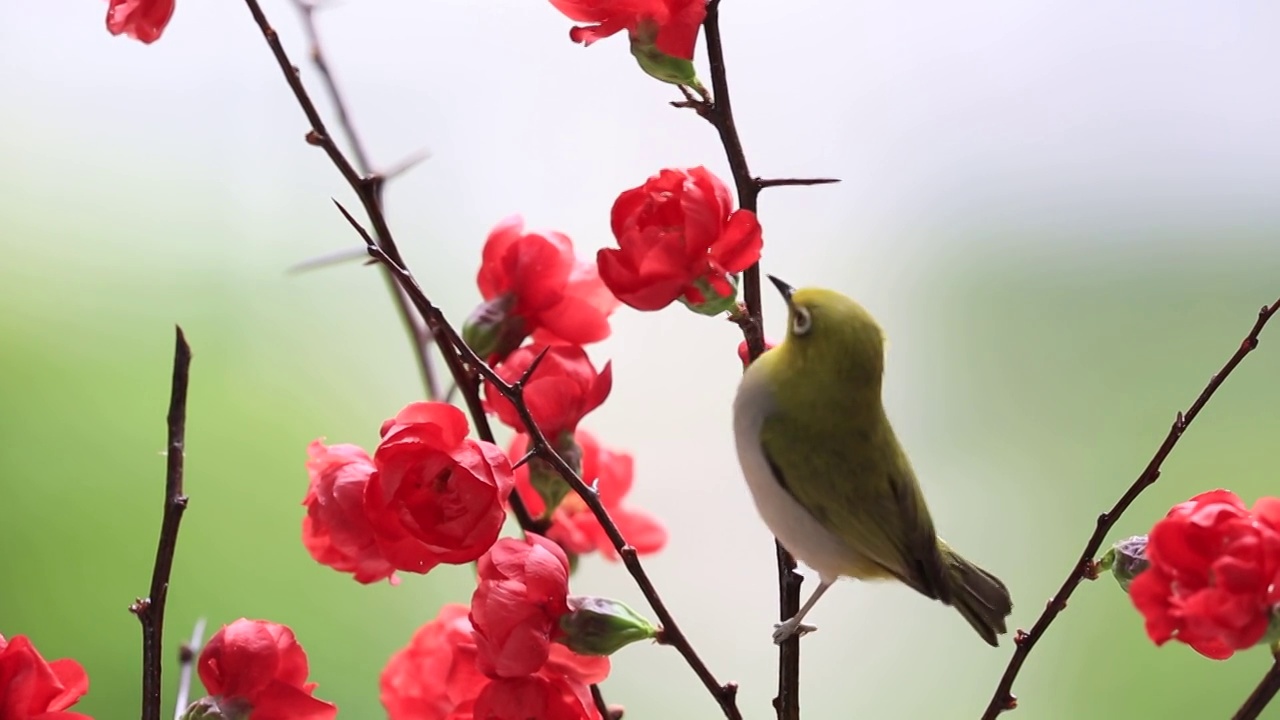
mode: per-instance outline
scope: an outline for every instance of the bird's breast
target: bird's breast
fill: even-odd
[[[801,562],[817,571],[825,583],[840,576],[863,575],[858,569],[865,564],[843,540],[828,530],[790,494],[776,476],[763,450],[761,439],[761,431],[766,418],[779,410],[763,377],[751,372],[752,368],[744,375],[734,406],[734,430],[738,458],[757,509],[765,523],[781,544]]]

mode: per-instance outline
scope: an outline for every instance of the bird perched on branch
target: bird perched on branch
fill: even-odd
[[[783,547],[819,574],[820,583],[795,616],[774,627],[775,643],[815,629],[801,621],[838,577],[899,581],[928,597],[956,608],[985,641],[995,647],[1013,607],[1008,590],[998,578],[962,557],[937,536],[916,476],[886,416],[880,395],[884,363],[884,334],[875,320],[861,305],[835,291],[814,288],[796,289],[769,275],[789,306],[787,339],[755,360],[743,375],[734,404],[734,427],[739,460],[759,513]]]

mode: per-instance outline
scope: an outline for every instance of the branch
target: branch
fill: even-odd
[[[308,0],[294,0],[310,45],[310,56],[322,80],[339,122],[355,157],[354,164],[345,157],[326,128],[317,108],[301,82],[298,70],[287,58],[276,36],[256,2],[250,4],[250,9],[269,43],[313,129],[307,134],[307,142],[323,149],[357,195],[369,216],[379,242],[392,256],[399,258],[399,253],[385,218],[382,195],[386,177],[374,172],[359,135],[355,129],[344,99],[329,68],[318,34],[314,16],[316,5]],[[395,282],[384,273],[399,316],[411,338],[428,400],[439,398],[439,387],[435,376],[429,351],[432,338],[411,312],[407,300]]]
[[[703,25],[711,76],[712,98],[710,102],[696,98],[684,88],[685,101],[672,104],[678,107],[690,107],[712,124],[721,139],[735,182],[740,207],[758,214],[758,196],[764,188],[787,185],[813,185],[838,182],[832,178],[799,179],[795,178],[766,180],[754,177],[751,173],[733,114],[719,23],[720,0],[709,0]],[[778,694],[772,701],[779,720],[799,720],[800,649],[798,633],[785,641],[779,648],[779,669]],[[743,272],[745,316],[739,319],[748,348],[749,360],[753,361],[764,352],[764,337],[759,262]],[[802,576],[797,573],[795,560],[779,542],[775,542],[779,591],[779,617],[783,622],[794,616],[800,609]]]
[[[183,493],[183,477],[186,405],[191,352],[180,327],[175,326],[176,334],[170,403],[167,417],[168,431],[166,479],[162,521],[149,595],[145,598],[138,598],[129,608],[140,620],[143,637],[142,720],[160,720],[162,704],[162,642],[164,609],[180,524],[188,499]]]
[[[1015,638],[1015,650],[981,719],[993,720],[1003,712],[1017,707],[1016,697],[1012,693],[1012,686],[1027,657],[1049,626],[1066,606],[1069,598],[1082,581],[1097,577],[1095,557],[1113,526],[1136,498],[1159,478],[1162,464],[1175,447],[1185,431],[1226,379],[1249,353],[1257,347],[1260,334],[1267,323],[1280,309],[1280,299],[1271,305],[1262,307],[1251,330],[1225,364],[1210,380],[1189,408],[1177,414],[1167,435],[1143,471],[1111,509],[1098,516],[1095,529],[1072,570],[1031,629],[1026,632],[1019,630]]]
[[[1232,716],[1232,720],[1255,720],[1260,717],[1262,712],[1280,690],[1280,654],[1273,652],[1273,664],[1255,689],[1236,713]]]
[[[177,698],[175,704],[175,720],[180,720],[189,703],[190,690],[194,665],[202,646],[206,622],[206,618],[199,618],[194,627],[190,641],[180,647],[179,654],[180,677]]]
[[[298,103],[313,128],[306,136],[309,143],[321,147],[355,192],[371,221],[374,231],[372,237],[340,203],[339,209],[367,244],[376,247],[398,267],[403,267],[403,262],[384,215],[380,198],[382,177],[359,172],[330,136],[315,105],[281,43],[278,34],[270,25],[257,0],[244,0],[259,27]],[[402,285],[388,269],[384,275],[390,284],[402,316],[411,328],[430,400],[439,397],[438,387],[426,358],[426,337],[433,337],[443,356],[455,383],[463,393],[479,438],[492,443],[494,438],[479,396],[479,386],[473,372],[466,369],[448,341],[442,342],[438,328],[424,315],[425,326],[420,325],[409,311],[409,303]],[[526,531],[540,532],[545,529],[531,516],[518,494],[514,491],[509,495],[508,502],[522,529]],[[313,46],[313,57],[319,54],[318,46]],[[341,99],[335,95],[335,104]]]
[[[597,494],[553,447],[536,423],[523,397],[524,383],[528,378],[527,374],[514,384],[509,384],[467,346],[439,309],[431,303],[408,270],[399,265],[357,225],[368,246],[370,255],[390,269],[424,318],[457,352],[466,365],[474,370],[514,407],[526,429],[529,439],[529,451],[553,467],[592,512],[662,625],[658,642],[674,647],[682,656],[717,702],[728,720],[741,720],[742,716],[736,704],[737,686],[731,683],[720,684],[680,629],[643,567],[634,548],[627,543]],[[460,387],[467,393],[466,384],[459,382]]]

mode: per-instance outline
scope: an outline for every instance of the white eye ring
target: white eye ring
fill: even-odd
[[[812,320],[810,312],[806,308],[800,307],[794,307],[794,318],[792,328],[793,333],[798,336],[802,336],[808,333],[812,326]]]

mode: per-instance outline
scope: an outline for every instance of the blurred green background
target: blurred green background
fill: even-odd
[[[845,177],[835,188],[769,190],[762,207],[768,269],[796,285],[825,284],[857,296],[884,322],[891,340],[885,400],[915,463],[942,534],[1010,584],[1018,627],[1030,625],[1076,559],[1095,519],[1139,473],[1167,430],[1249,330],[1258,307],[1280,296],[1278,103],[1259,71],[1280,54],[1266,30],[1277,11],[1246,3],[1119,10],[1096,3],[1042,2],[1016,8],[989,0],[956,12],[943,3],[726,4],[724,12],[737,109],[751,159],[763,174]],[[168,36],[150,48],[105,36],[98,10],[28,6],[0,30],[0,66],[30,68],[0,75],[0,121],[0,307],[0,634],[28,634],[47,657],[75,657],[89,669],[92,690],[78,708],[102,720],[137,716],[140,633],[126,606],[147,590],[160,516],[166,408],[174,322],[183,325],[193,348],[185,515],[165,628],[171,652],[202,615],[215,627],[244,615],[290,624],[311,657],[312,677],[345,718],[381,718],[376,679],[384,662],[443,602],[468,600],[469,569],[451,567],[367,588],[310,561],[299,541],[307,441],[374,443],[379,422],[421,395],[411,353],[375,270],[353,264],[290,276],[290,264],[357,243],[328,200],[349,195],[326,160],[302,142],[302,119],[242,7],[182,4]],[[605,244],[611,198],[663,166],[705,163],[728,178],[714,135],[696,119],[663,107],[671,92],[637,72],[618,38],[584,50],[563,40],[567,23],[542,2],[416,4],[384,0],[339,9],[323,19],[330,50],[376,158],[387,164],[425,144],[434,156],[388,191],[393,225],[424,287],[458,320],[479,300],[472,281],[486,230],[510,211],[569,233],[586,252]],[[668,523],[671,544],[646,565],[683,627],[719,678],[738,681],[747,718],[771,718],[776,655],[767,637],[776,612],[771,539],[755,516],[733,456],[728,414],[738,370],[734,327],[673,308],[657,314],[617,313],[614,337],[591,352],[615,363],[614,395],[584,425],[637,457],[635,500]],[[802,704],[807,717],[968,718],[978,717],[1011,651],[986,649],[954,614],[899,587],[844,583],[814,611],[821,632],[804,639]],[[1029,660],[1017,686],[1020,719],[1229,717],[1270,662],[1261,650],[1213,663],[1180,646],[1152,648],[1128,599],[1108,580],[1084,586]],[[1111,539],[1145,531],[1172,504],[1219,485],[1252,499],[1277,492],[1280,326],[1221,390]],[[716,717],[714,704],[670,649],[644,645],[622,651],[604,691],[634,718]],[[621,567],[588,557],[573,580],[574,591],[644,603]],[[304,53],[288,3],[265,4],[301,63]],[[776,58],[815,58],[848,75],[841,83]],[[765,298],[770,335],[780,334],[780,300]],[[466,56],[467,72],[448,72],[449,59]]]

